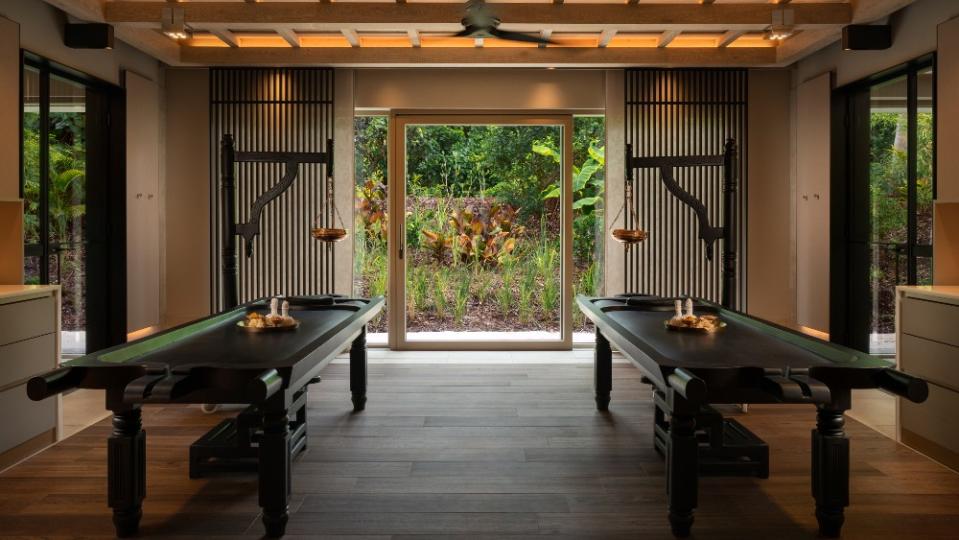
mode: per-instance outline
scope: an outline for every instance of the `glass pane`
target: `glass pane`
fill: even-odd
[[[361,298],[387,294],[388,282],[388,260],[387,241],[388,225],[387,201],[387,175],[388,116],[356,116],[354,125],[355,175],[356,188],[354,220],[354,278],[353,293]],[[376,344],[386,344],[389,302],[387,306],[368,326],[368,342]]]
[[[40,132],[39,98],[40,76],[36,69],[25,66],[23,72],[23,171],[24,225],[24,241],[28,250],[40,246]],[[30,257],[25,262],[25,276],[28,283],[40,283],[39,260],[35,257]]]
[[[933,271],[933,259],[930,257],[917,257],[916,263],[917,265],[917,285],[932,285],[933,281],[932,277]]]
[[[563,135],[561,126],[519,125],[408,125],[406,132],[406,174],[407,192],[405,226],[406,256],[407,335],[409,340],[556,340],[560,339],[561,301],[561,147]]]
[[[86,287],[85,270],[86,234],[85,230],[86,196],[86,87],[51,75],[50,79],[49,146],[49,202],[50,282],[62,285],[62,306],[63,354],[80,354],[85,352],[85,297]]]
[[[601,294],[604,289],[603,278],[604,244],[605,139],[605,118],[601,116],[576,116],[574,120],[573,145],[574,187],[579,189],[574,190],[573,233],[573,295],[582,294],[593,296]],[[574,342],[592,343],[595,339],[593,325],[576,306],[572,298],[573,306],[572,313]]]
[[[907,210],[908,180],[907,163],[908,143],[907,78],[903,76],[873,87],[870,94],[870,131],[871,135],[870,162],[871,241],[881,243],[903,243],[907,241]]]
[[[933,101],[935,80],[932,67],[918,72],[917,151],[917,202],[916,206],[917,218],[917,244],[922,245],[932,245],[933,217],[933,191],[934,129],[935,123]]]
[[[895,286],[907,284],[907,259],[905,246],[898,244],[873,244],[871,250],[870,275],[870,292],[872,303],[870,328],[871,328],[869,353],[880,355],[895,355]]]

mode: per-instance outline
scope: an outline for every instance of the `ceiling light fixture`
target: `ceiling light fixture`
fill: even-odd
[[[185,23],[184,9],[181,7],[164,7],[162,11],[161,26],[161,30],[163,34],[175,40],[187,39],[191,36],[191,32]]]
[[[763,35],[764,39],[771,41],[781,42],[787,39],[793,35],[795,31],[794,20],[794,11],[791,9],[777,9],[772,11],[772,20],[771,24],[765,31]]]

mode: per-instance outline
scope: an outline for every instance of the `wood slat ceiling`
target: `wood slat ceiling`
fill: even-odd
[[[458,0],[407,0],[400,2],[361,0],[245,0],[189,0],[185,1],[127,0],[46,0],[72,14],[71,7],[94,13],[99,2],[99,18],[116,26],[121,37],[173,64],[200,65],[240,65],[437,66],[466,64],[496,66],[771,66],[789,63],[837,38],[842,27],[857,20],[857,11],[866,10],[872,15],[887,14],[913,0],[606,0],[487,0],[505,30],[525,32],[551,37],[558,44],[546,46],[489,39],[455,38],[450,35],[460,30],[465,2]],[[165,7],[181,8],[193,38],[176,42],[160,35],[160,21]],[[780,43],[763,39],[763,33],[784,9],[794,21],[792,36]],[[157,37],[170,42],[159,46]]]

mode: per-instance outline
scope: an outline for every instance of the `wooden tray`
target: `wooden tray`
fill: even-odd
[[[711,328],[692,327],[683,325],[674,325],[670,319],[664,321],[664,325],[668,331],[684,332],[704,334],[714,333],[726,327],[726,323],[722,320],[718,321],[718,326]]]
[[[251,327],[246,325],[246,320],[244,319],[237,322],[237,327],[246,332],[251,333],[265,333],[289,331],[295,330],[299,327],[300,323],[299,321],[294,319],[293,323],[279,326]]]

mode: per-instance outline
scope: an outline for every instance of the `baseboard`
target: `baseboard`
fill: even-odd
[[[52,428],[0,454],[0,472],[56,442],[56,429]]]

